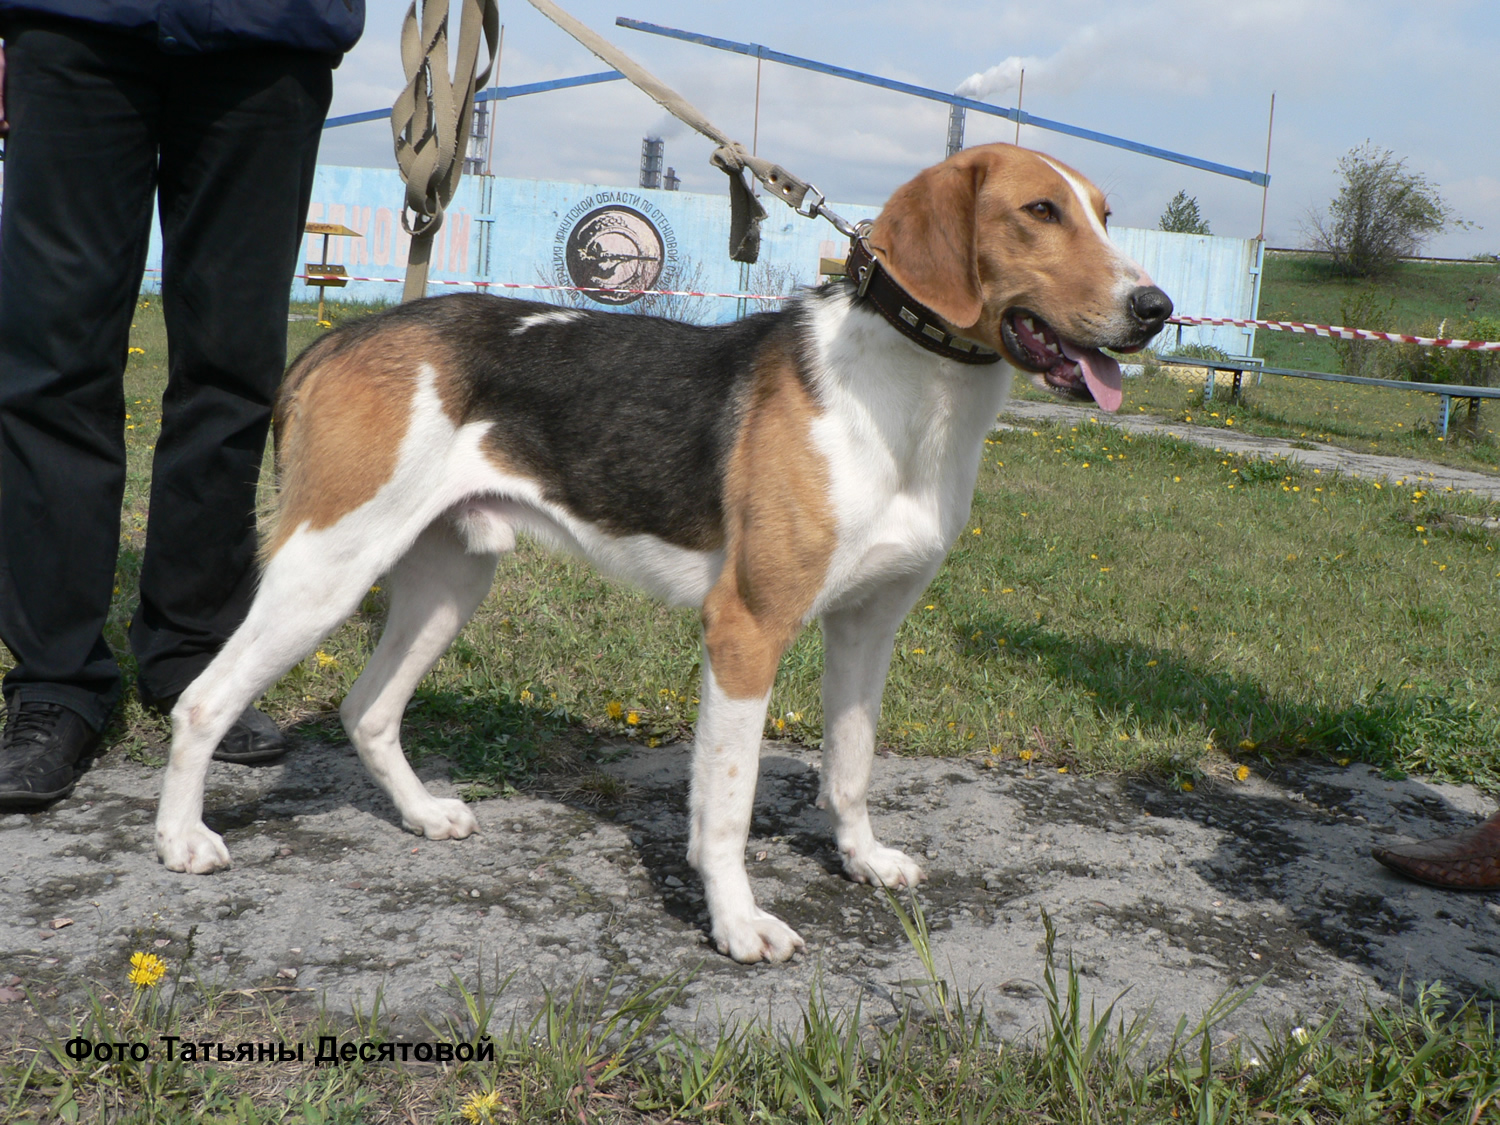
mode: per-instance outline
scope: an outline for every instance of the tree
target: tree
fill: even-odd
[[[1159,220],[1159,229],[1163,231],[1193,234],[1207,235],[1211,233],[1208,222],[1201,217],[1197,197],[1189,197],[1184,190],[1179,190],[1169,203]]]
[[[1311,213],[1305,232],[1314,248],[1329,252],[1334,271],[1345,276],[1371,277],[1388,271],[1399,258],[1415,254],[1427,238],[1443,229],[1453,218],[1453,212],[1423,174],[1409,170],[1405,159],[1368,141],[1340,157],[1338,168],[1342,181],[1337,195],[1329,204],[1327,215]]]

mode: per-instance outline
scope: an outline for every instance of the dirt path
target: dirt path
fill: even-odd
[[[1412,459],[1356,452],[1334,445],[1244,434],[1222,429],[1180,424],[1149,415],[1103,415],[1095,408],[1058,403],[1010,402],[1006,413],[1021,421],[1001,424],[1001,428],[1021,429],[1024,424],[1044,420],[1113,425],[1134,433],[1164,434],[1201,445],[1254,456],[1288,458],[1309,467],[1340,472],[1355,477],[1422,482],[1425,486],[1471,492],[1500,500],[1500,476]]]

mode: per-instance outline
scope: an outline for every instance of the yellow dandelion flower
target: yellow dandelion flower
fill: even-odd
[[[520,692],[519,701],[524,704],[532,702],[534,698],[533,693],[529,690],[524,689]]]
[[[628,725],[638,725],[640,721],[640,716],[638,711],[632,710],[626,714],[625,720]]]
[[[926,653],[925,648],[914,648],[910,650],[913,655],[922,655]]]
[[[1067,766],[1060,766],[1057,771],[1060,774],[1067,774],[1069,771]]]
[[[1194,784],[1190,781],[1184,781],[1180,787],[1182,792],[1192,792],[1194,789]]]
[[[152,987],[159,983],[166,973],[166,963],[153,953],[137,952],[131,956],[128,981],[137,988],[145,988]]]
[[[145,355],[145,349],[138,347],[128,347],[128,355]]]
[[[654,736],[647,739],[646,744],[649,748],[657,748],[660,744],[660,739]]]
[[[461,1108],[461,1117],[472,1125],[489,1125],[497,1120],[497,1115],[504,1108],[499,1091],[492,1091],[471,1095]]]
[[[319,648],[314,655],[319,668],[326,668],[337,667],[338,663],[337,658]]]
[[[316,323],[318,328],[331,328],[332,324],[330,320],[318,320]]]
[[[1018,752],[1019,759],[1024,762],[1030,762],[1034,756],[1034,751],[1027,749],[1023,749]]]
[[[1146,667],[1153,667],[1158,665],[1158,660],[1153,659],[1146,662]]]
[[[618,720],[622,717],[624,712],[622,703],[615,700],[610,700],[606,707],[606,711],[609,718],[613,720]]]
[[[779,717],[774,720],[774,727],[778,732],[782,732],[785,730],[786,724],[785,720]]]
[[[1241,764],[1236,770],[1234,775],[1237,781],[1244,782],[1249,778],[1251,772],[1248,766]]]
[[[1239,744],[1239,749],[1246,751],[1254,751],[1258,746],[1257,742],[1248,738],[1244,738]]]

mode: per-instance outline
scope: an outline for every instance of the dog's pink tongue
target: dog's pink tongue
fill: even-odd
[[[1082,368],[1087,386],[1098,406],[1106,412],[1116,412],[1122,404],[1122,373],[1118,362],[1098,349],[1078,349],[1065,340],[1060,340],[1062,352]]]

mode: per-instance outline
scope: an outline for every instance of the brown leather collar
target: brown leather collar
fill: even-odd
[[[862,233],[853,239],[845,267],[846,276],[856,284],[856,300],[867,300],[895,328],[918,345],[943,357],[961,363],[983,365],[999,362],[1002,358],[999,353],[970,339],[947,332],[937,314],[916,300],[893,280],[875,257]]]

